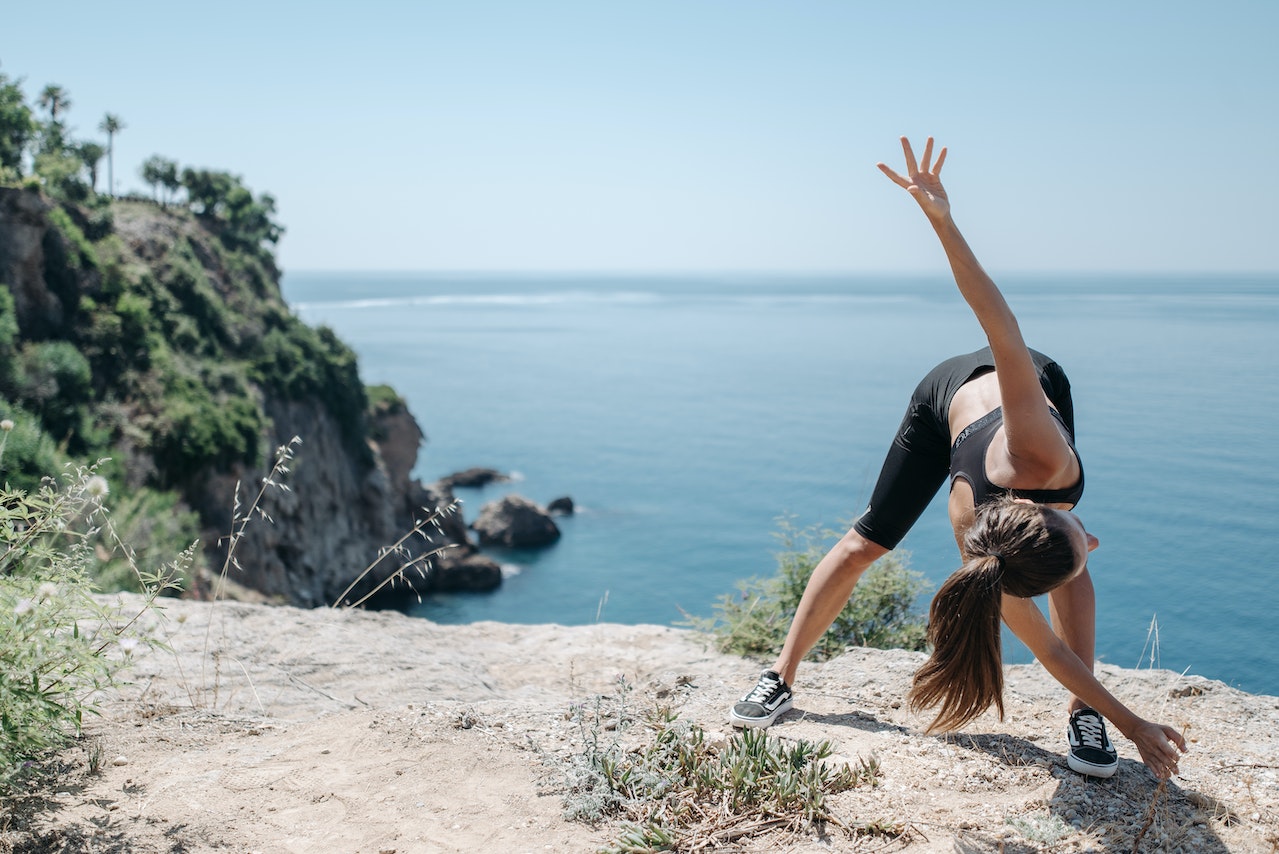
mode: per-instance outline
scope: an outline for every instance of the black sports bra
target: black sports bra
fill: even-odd
[[[951,449],[950,473],[952,480],[962,479],[972,488],[975,506],[980,506],[1001,495],[1009,494],[1039,503],[1062,503],[1075,506],[1082,496],[1084,488],[1084,475],[1081,459],[1079,481],[1071,487],[1055,489],[1013,489],[996,485],[990,482],[985,471],[986,452],[999,426],[1003,423],[1002,408],[997,408],[965,427],[956,438]],[[1065,428],[1065,422],[1056,409],[1050,407],[1051,414]],[[1072,441],[1070,445],[1072,452],[1079,458]]]

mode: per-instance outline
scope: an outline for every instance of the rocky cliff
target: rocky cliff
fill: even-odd
[[[115,494],[173,493],[198,515],[205,571],[217,574],[233,542],[229,536],[247,511],[274,461],[274,451],[299,436],[286,473],[262,492],[261,512],[234,543],[232,585],[301,606],[332,603],[389,546],[431,513],[443,513],[453,499],[446,489],[426,487],[410,478],[424,434],[394,394],[371,406],[352,353],[329,330],[308,328],[293,316],[281,297],[274,258],[264,247],[236,245],[206,218],[132,199],[92,210],[53,201],[33,190],[0,188],[0,281],[11,296],[7,334],[0,335],[0,409],[34,439],[13,445],[0,463],[6,481],[28,484],[63,459],[91,462],[101,456]],[[451,573],[493,587],[501,577],[496,566],[477,559],[461,520],[446,514],[439,523],[410,538],[357,584],[347,599],[357,599],[408,566],[376,599],[383,605],[449,584]],[[442,546],[448,550],[427,567],[424,557]]]

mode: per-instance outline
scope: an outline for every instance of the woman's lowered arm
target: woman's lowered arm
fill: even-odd
[[[1186,744],[1180,733],[1171,727],[1144,720],[1129,709],[1109,692],[1078,657],[1054,632],[1033,600],[1004,594],[1002,609],[1003,620],[1052,676],[1068,690],[1113,723],[1125,736],[1136,744],[1144,762],[1159,780],[1178,773],[1178,754],[1173,745],[1185,752]]]

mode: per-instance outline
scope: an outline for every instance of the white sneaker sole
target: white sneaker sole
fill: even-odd
[[[736,727],[764,729],[770,726],[783,714],[793,708],[793,700],[785,700],[768,718],[747,718],[739,716],[735,711],[730,710],[729,719],[730,724]]]
[[[1070,768],[1078,773],[1093,777],[1106,779],[1114,776],[1117,771],[1118,765],[1117,761],[1104,766],[1091,763],[1079,759],[1068,753],[1066,762]]]

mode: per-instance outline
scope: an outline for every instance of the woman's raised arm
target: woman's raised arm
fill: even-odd
[[[1004,430],[1009,458],[1022,472],[1050,479],[1067,468],[1076,465],[1076,459],[1052,419],[1032,360],[1014,314],[992,279],[986,274],[952,218],[950,201],[939,177],[948,152],[944,147],[932,163],[934,140],[929,136],[921,162],[917,162],[908,138],[901,138],[906,164],[905,178],[882,162],[877,167],[897,185],[907,190],[921,207],[941,241],[960,292],[987,336],[995,361],[1004,415]]]

